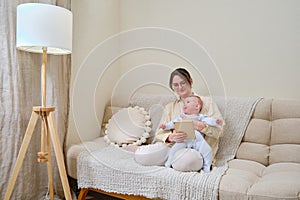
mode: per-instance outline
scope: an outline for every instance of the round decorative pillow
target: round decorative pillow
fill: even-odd
[[[140,164],[150,166],[155,166],[164,165],[164,164],[167,159],[169,151],[170,148],[165,144],[163,143],[154,143],[156,144],[152,144],[141,146],[135,151],[135,161]]]
[[[203,164],[203,159],[199,152],[196,151],[196,150],[188,148],[184,148],[186,149],[181,149],[176,152],[174,156],[174,158],[172,164],[173,169],[177,170],[178,171],[187,172],[198,171],[202,168]]]
[[[106,142],[120,146],[124,147],[130,144],[135,145],[140,145],[145,142],[149,136],[149,132],[151,131],[151,123],[149,114],[145,110],[145,109],[141,107],[136,106],[134,107],[123,108],[113,115],[106,126],[105,134],[104,138]]]

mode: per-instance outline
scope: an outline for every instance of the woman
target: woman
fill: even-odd
[[[188,71],[182,68],[177,68],[171,73],[169,81],[169,87],[180,97],[176,100],[166,105],[164,111],[161,122],[171,121],[174,118],[182,113],[183,109],[183,103],[184,99],[193,94],[192,87],[193,81]],[[223,127],[225,123],[220,127],[209,127],[204,122],[194,120],[194,125],[197,130],[204,134],[205,139],[212,149],[213,159],[212,165],[215,165],[215,156],[218,149],[219,138],[223,132]],[[163,142],[171,145],[176,142],[183,142],[186,138],[188,134],[181,132],[172,132],[164,130],[159,130],[156,134],[156,141]],[[200,113],[206,114],[211,117],[220,119],[224,122],[223,118],[216,104],[212,102],[210,98],[202,98],[203,102],[203,107]],[[188,167],[180,167],[180,171],[193,171]],[[189,165],[184,159],[181,163],[178,159],[177,162],[179,163]],[[189,155],[184,155],[183,159]],[[195,158],[197,157],[193,157],[191,154],[191,157]],[[190,170],[184,170],[188,168]]]

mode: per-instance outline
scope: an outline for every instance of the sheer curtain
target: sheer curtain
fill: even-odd
[[[42,54],[37,54],[19,51],[15,48],[16,16],[16,6],[22,3],[35,2],[52,4],[64,7],[70,9],[71,0],[33,1],[0,0],[0,103],[0,184],[0,199],[3,199],[7,188],[8,181],[10,177],[30,118],[32,107],[41,105],[41,86],[40,81],[42,58]],[[67,131],[67,127],[69,108],[69,88],[71,68],[71,55],[59,56],[48,55],[47,72],[47,106],[56,106],[55,115],[58,132],[62,146],[63,146]],[[17,179],[11,199],[41,199],[47,194],[48,188],[47,163],[38,163],[36,154],[40,149],[40,134],[41,124],[39,120],[27,152],[21,169]],[[58,196],[63,197],[63,189],[61,183],[55,158],[53,156],[53,173],[55,193]]]

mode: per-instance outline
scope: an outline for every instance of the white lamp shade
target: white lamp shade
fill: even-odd
[[[17,49],[32,52],[38,53],[42,53],[45,46],[48,54],[54,54],[58,55],[63,54],[70,54],[72,50],[72,15],[71,11],[61,7],[47,4],[35,3],[27,3],[17,6],[17,20],[16,39],[16,43]]]

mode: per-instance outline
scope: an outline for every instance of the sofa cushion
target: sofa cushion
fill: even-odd
[[[173,95],[168,95],[152,94],[148,94],[140,93],[136,92],[130,99],[129,105],[134,106],[140,106],[144,108],[149,114],[151,118],[152,125],[152,129],[150,133],[150,137],[146,140],[148,144],[152,143],[153,140],[162,116],[163,112],[162,112],[166,104],[175,100],[177,96]]]
[[[250,188],[248,192],[248,196],[252,196],[257,198],[260,196],[264,197],[268,197],[271,199],[299,199],[300,183],[300,163],[277,163],[268,166],[264,171],[263,175],[260,177],[258,182],[253,184],[251,188]]]
[[[300,101],[288,100],[278,100],[262,99],[257,105],[245,132],[244,136],[234,159],[229,162],[229,167],[225,174],[222,178],[219,191],[220,199],[300,199],[300,131]]]
[[[269,146],[267,145],[255,143],[245,142],[243,142],[239,147],[239,149],[235,158],[248,160],[255,161],[264,165],[267,165],[269,162],[269,156],[268,158],[269,152]]]
[[[270,119],[271,117],[271,108],[272,110],[271,105],[273,100],[271,99],[263,99],[256,105],[255,112],[253,114],[252,118],[255,119],[261,119],[269,121],[272,119]]]
[[[150,117],[146,111],[141,107],[135,106],[137,107],[132,107],[124,108],[115,113],[109,121],[106,128],[105,132],[106,136],[103,138],[109,143],[116,144],[116,145],[125,147],[128,144],[140,145],[146,142],[146,140],[149,136],[149,132],[151,131],[151,124]]]
[[[101,128],[101,136],[104,136],[105,135],[105,131],[109,120],[112,116],[120,110],[122,109],[122,107],[114,106],[106,106],[105,111],[103,117]]]
[[[234,159],[228,163],[229,167],[226,173],[222,178],[220,185],[219,191],[220,199],[247,199],[247,192],[252,185],[256,182],[263,172],[263,171],[265,167],[261,164],[254,161],[253,161]]]
[[[260,119],[256,118],[253,118],[249,123],[247,127],[247,133],[244,137],[243,140],[248,142],[257,143],[261,144],[268,145],[270,141],[271,123],[269,120]]]
[[[288,100],[278,99],[274,99],[272,102],[272,120],[280,119],[293,118],[300,118],[300,111],[299,100]]]
[[[295,162],[300,163],[300,145],[290,144],[282,144],[278,145],[272,145],[270,148],[269,162],[270,164],[282,162]]]
[[[236,155],[236,159],[254,160],[266,166],[270,164],[281,162],[296,162],[300,163],[300,141],[300,136],[299,132],[300,128],[300,101],[288,100],[275,100],[263,99],[257,104],[251,120],[248,125],[244,136]]]
[[[200,171],[203,165],[203,160],[201,155],[195,149],[185,148],[186,149],[181,149],[176,152],[173,159],[172,164],[173,169],[183,172],[191,172]]]
[[[148,166],[157,166],[164,165],[164,164],[167,159],[169,151],[169,147],[164,143],[156,143],[154,144],[144,145],[139,147],[135,152],[135,154],[134,158],[137,163]]]
[[[84,142],[70,146],[66,149],[66,168],[68,175],[69,176],[75,179],[77,179],[77,158],[80,154],[81,153],[86,151],[93,152],[105,147],[108,145],[104,140],[103,137],[98,137],[93,140]]]
[[[299,199],[300,183],[300,163],[277,163],[270,165],[266,167],[258,162],[246,160],[234,159],[228,163],[229,167],[226,173],[223,177],[221,182],[219,191],[220,199]]]
[[[259,119],[254,118],[250,122],[246,130],[246,132],[243,138],[243,141],[240,146],[237,153],[236,158],[240,159],[244,159],[256,161],[262,164],[267,165],[269,161],[269,145],[271,129],[271,125],[270,121],[263,119]]]
[[[278,119],[272,122],[272,133],[270,143],[271,145],[278,144],[287,144],[285,143],[294,144],[300,144],[300,136],[299,132],[300,128],[300,118],[289,118],[287,119]]]

